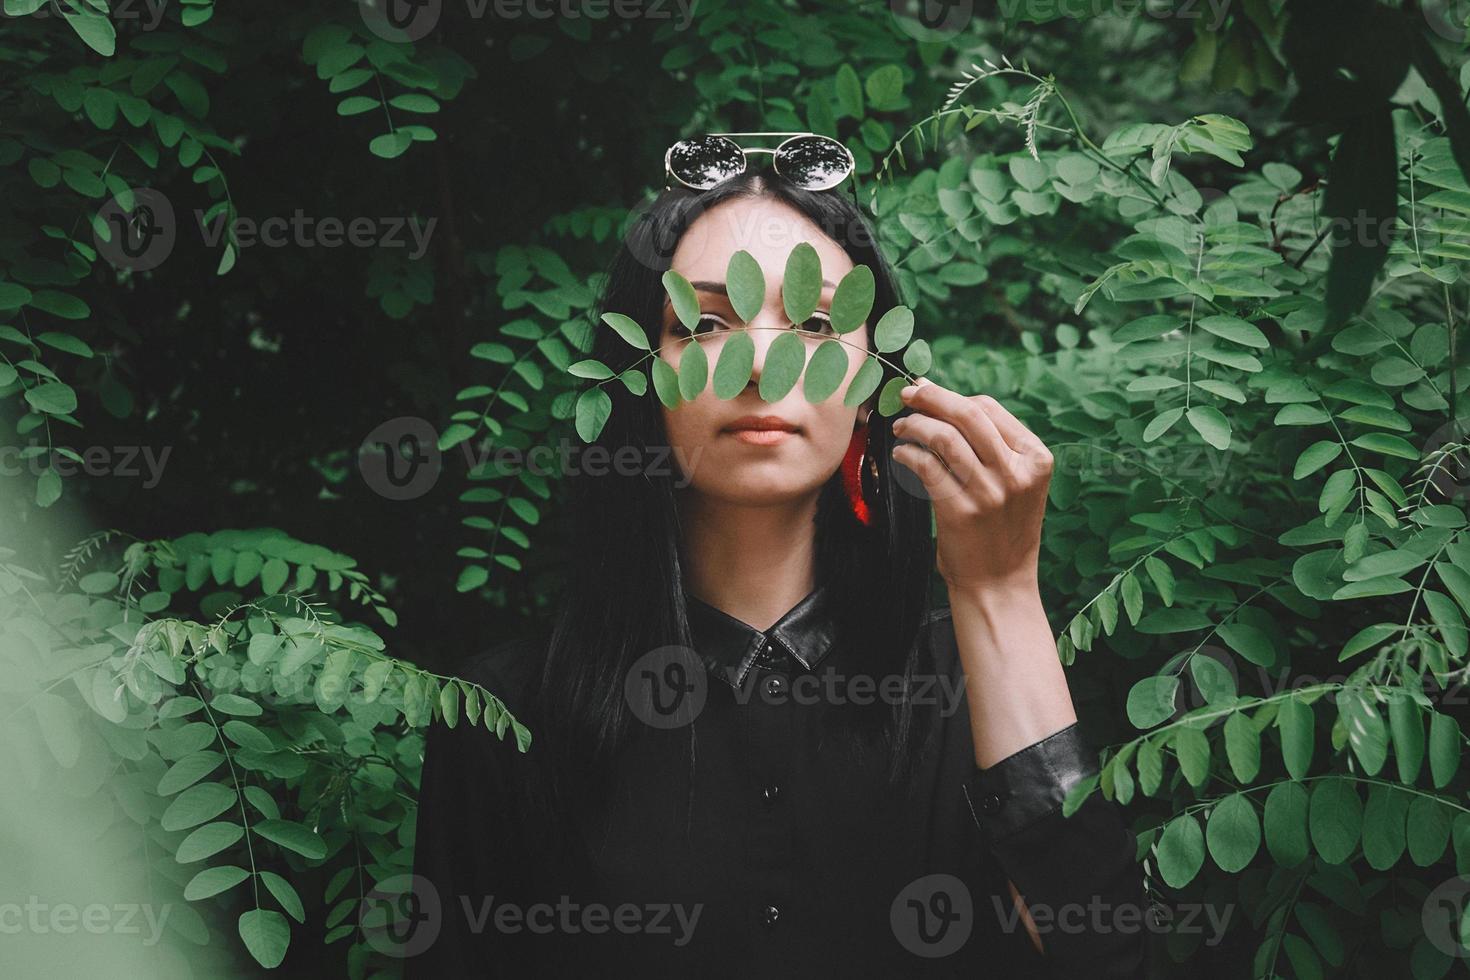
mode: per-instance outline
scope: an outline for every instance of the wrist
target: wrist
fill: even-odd
[[[1040,591],[1038,579],[1033,576],[1018,576],[1013,578],[964,583],[947,582],[947,589],[952,606],[961,605],[989,611],[1015,608],[1019,605],[1040,604]]]

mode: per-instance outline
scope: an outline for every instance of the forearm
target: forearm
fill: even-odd
[[[1094,749],[1083,737],[1037,588],[1020,587],[973,595],[951,589],[951,612],[966,683],[976,767],[965,789],[978,827],[985,833],[990,849],[1036,922],[1050,977],[1138,978],[1144,975],[1149,953],[1142,874],[1134,855],[1136,841],[1117,804],[1094,794],[1070,817],[1062,816],[1062,800],[1070,789],[1098,771]]]
[[[952,620],[965,681],[976,764],[984,769],[1078,720],[1057,649],[1037,587],[1024,584],[983,589],[949,589]]]

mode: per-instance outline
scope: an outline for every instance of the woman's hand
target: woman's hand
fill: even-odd
[[[893,458],[915,472],[921,479],[934,507],[937,530],[937,565],[951,592],[975,594],[977,590],[1030,591],[1037,589],[1040,535],[1054,459],[1044,443],[990,395],[965,396],[922,378],[917,386],[903,388],[903,403],[915,411],[892,424],[895,435],[906,441],[894,447]]]

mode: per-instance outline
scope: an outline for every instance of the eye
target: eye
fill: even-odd
[[[804,331],[816,333],[831,332],[831,322],[830,318],[825,312],[817,311],[801,325],[800,329]]]
[[[728,327],[728,324],[723,317],[715,314],[703,313],[697,322],[693,333],[697,335],[711,332],[722,327]]]

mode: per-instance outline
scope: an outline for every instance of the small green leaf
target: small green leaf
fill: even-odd
[[[811,243],[801,242],[793,248],[787,259],[782,287],[783,305],[791,324],[801,324],[811,317],[819,305],[822,291],[822,274],[820,258]]]
[[[763,272],[759,264],[747,251],[739,250],[732,254],[727,267],[726,284],[729,299],[734,312],[747,325],[757,316],[765,301],[766,285]]]
[[[407,133],[400,131],[380,135],[372,140],[369,145],[369,151],[380,158],[389,159],[396,158],[406,151],[413,141],[412,136]]]
[[[806,346],[802,338],[794,331],[782,331],[767,350],[758,387],[760,397],[767,402],[775,402],[785,397],[796,383],[806,365]]]
[[[835,291],[829,312],[833,329],[838,334],[848,333],[857,329],[866,321],[872,310],[875,294],[875,280],[871,267],[860,265],[853,268],[839,283]]]
[[[611,413],[612,404],[610,396],[599,386],[586,389],[578,397],[575,407],[575,429],[584,442],[591,443],[597,439]]]
[[[1206,827],[1206,833],[1209,851],[1218,866],[1227,873],[1235,873],[1245,868],[1257,853],[1261,840],[1261,828],[1254,807],[1244,794],[1236,793],[1222,799],[1211,811]]]
[[[1133,685],[1127,697],[1126,712],[1131,723],[1140,731],[1154,727],[1171,717],[1175,710],[1175,702],[1179,686],[1179,677],[1172,675],[1144,677]]]
[[[1461,735],[1458,721],[1449,715],[1436,711],[1431,713],[1429,740],[1430,767],[1434,788],[1443,788],[1451,781],[1459,767],[1461,752]]]
[[[901,391],[908,384],[908,380],[902,376],[894,376],[887,380],[880,391],[877,406],[878,413],[885,417],[892,417],[902,410],[903,406]]]
[[[285,820],[274,819],[261,821],[252,825],[251,830],[255,833],[309,859],[319,859],[325,856],[327,851],[326,843],[319,834],[298,823]]]
[[[884,314],[880,319],[874,330],[874,344],[879,352],[886,353],[898,350],[908,343],[912,335],[914,324],[914,316],[912,310],[905,306],[896,306]]]
[[[602,362],[591,358],[587,358],[572,363],[567,370],[572,376],[596,380],[604,380],[614,376],[612,369]]]
[[[1222,412],[1211,406],[1194,405],[1186,411],[1186,418],[1205,441],[1218,450],[1224,451],[1229,448],[1231,440],[1231,427],[1229,421]]]
[[[643,329],[632,319],[622,314],[616,313],[604,313],[601,319],[611,327],[628,343],[636,348],[646,351],[650,349],[648,339]]]
[[[234,804],[238,798],[233,790],[219,783],[205,783],[190,787],[178,796],[161,815],[160,824],[165,831],[176,831],[191,828],[214,818]]]
[[[1281,733],[1282,753],[1286,769],[1293,779],[1302,779],[1309,770],[1314,748],[1315,736],[1315,717],[1312,708],[1291,696],[1280,703],[1276,721]]]
[[[837,340],[829,339],[818,346],[812,356],[805,372],[803,390],[804,396],[808,402],[817,403],[824,401],[834,393],[845,378],[849,365],[846,345]]]
[[[76,393],[70,386],[62,382],[48,382],[28,388],[25,393],[25,401],[38,412],[54,415],[68,415],[74,412],[78,405]]]
[[[1184,814],[1173,819],[1166,825],[1157,845],[1159,871],[1165,882],[1175,888],[1182,888],[1195,878],[1203,864],[1205,853],[1205,843],[1204,836],[1193,814]]]
[[[875,358],[868,356],[859,368],[848,388],[843,401],[844,406],[851,407],[858,405],[870,397],[877,388],[882,379],[882,364]]]
[[[700,319],[701,309],[695,289],[682,275],[671,269],[662,274],[662,282],[668,294],[675,313],[680,322],[690,331],[694,331]]]
[[[703,391],[708,381],[709,372],[707,354],[699,340],[691,339],[685,343],[678,370],[678,389],[683,399],[692,401]]]
[[[247,879],[250,875],[245,869],[234,866],[223,866],[204,869],[194,876],[184,888],[183,897],[189,901],[196,901],[212,897],[223,892]]]
[[[650,367],[655,391],[660,401],[666,408],[675,409],[683,402],[680,394],[678,374],[669,362],[661,357],[654,357]]]
[[[1308,792],[1302,784],[1295,782],[1280,782],[1272,788],[1266,799],[1263,823],[1267,849],[1278,864],[1289,868],[1298,864],[1308,856],[1310,850],[1307,827],[1307,818],[1309,802]]]
[[[246,947],[257,962],[267,969],[273,969],[283,961],[290,941],[290,927],[284,916],[272,910],[252,909],[242,914],[238,921],[238,931]]]
[[[755,351],[754,342],[747,330],[732,331],[732,336],[725,341],[718,358],[713,377],[713,390],[718,398],[729,399],[736,396],[747,387],[751,378]]]
[[[277,873],[269,871],[260,871],[258,875],[267,888],[288,913],[300,923],[305,923],[305,912],[303,903],[293,885]]]
[[[1310,797],[1309,824],[1311,840],[1321,858],[1331,864],[1339,864],[1347,860],[1359,842],[1362,824],[1362,803],[1352,783],[1346,779],[1330,777],[1317,781]]]
[[[902,362],[905,370],[916,377],[925,375],[932,368],[933,358],[929,344],[924,339],[914,339],[904,351]]]
[[[245,829],[238,824],[227,822],[215,822],[201,826],[189,834],[180,844],[175,854],[175,859],[178,863],[185,864],[205,859],[231,846],[243,838]]]

